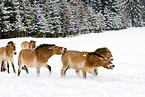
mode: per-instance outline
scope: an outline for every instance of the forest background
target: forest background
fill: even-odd
[[[145,26],[145,0],[0,0],[0,39],[4,38],[21,37],[59,37],[74,36],[82,34],[93,33],[99,33],[105,30],[117,30],[124,29],[130,27],[141,27]]]

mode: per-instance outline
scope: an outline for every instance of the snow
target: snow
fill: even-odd
[[[60,73],[62,66],[61,59],[61,55],[55,55],[50,58],[48,62],[52,68],[52,73],[50,74],[48,68],[40,68],[40,77],[37,77],[36,70],[35,68],[28,68],[30,74],[28,74],[23,70],[19,77],[13,73],[12,66],[10,66],[10,75],[6,72],[0,72],[0,97],[58,97],[137,97],[141,97],[145,94],[144,89],[145,91],[145,48],[144,44],[145,40],[145,27],[140,28],[131,28],[123,30],[115,31],[108,31],[101,33],[95,33],[77,36],[76,37],[58,38],[25,38],[3,39],[0,40],[0,47],[6,46],[8,41],[12,41],[16,43],[17,49],[17,54],[21,49],[21,43],[24,41],[28,41],[33,40],[37,41],[37,46],[43,43],[54,44],[65,47],[69,50],[88,51],[93,51],[98,48],[103,47],[108,47],[111,51],[114,57],[114,61],[115,67],[113,70],[108,70],[102,67],[99,68],[99,72],[98,76],[94,76],[90,74],[87,74],[87,78],[84,80],[80,71],[80,76],[77,75],[73,69],[69,69],[66,73],[66,77],[61,77]],[[17,71],[18,69],[17,60],[18,54],[14,57],[15,63],[15,67]]]

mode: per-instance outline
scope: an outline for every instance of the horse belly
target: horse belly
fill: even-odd
[[[98,70],[98,67],[94,67],[94,68],[87,68],[87,72],[91,73],[91,74],[95,75]],[[95,69],[97,70],[95,73]]]
[[[22,60],[22,64],[28,66],[26,67],[34,68],[32,67],[36,67],[37,63],[36,65],[37,61],[36,63],[36,57],[33,56],[33,54],[29,55],[29,54],[26,55],[24,54],[21,59]]]
[[[69,68],[74,68],[76,70],[80,70],[84,67],[85,63],[85,61],[77,62],[72,62],[70,59],[69,62]]]
[[[33,68],[37,66],[36,60],[35,59],[30,61],[23,60],[23,65],[25,65],[30,68]]]
[[[5,60],[6,60],[6,56],[5,51],[4,49],[0,48],[0,59]]]

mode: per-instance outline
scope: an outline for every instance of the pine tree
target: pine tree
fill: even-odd
[[[22,0],[18,2],[20,3],[19,7],[19,13],[17,17],[19,20],[18,19],[19,23],[17,25],[21,26],[20,27],[20,33],[21,31],[24,32],[23,34],[22,32],[22,36],[28,36],[28,33],[32,32],[32,29],[33,25],[32,27],[33,22],[33,18],[32,11],[31,2],[30,4],[29,0]],[[20,24],[21,23],[23,24]]]
[[[67,35],[69,35],[73,34],[71,22],[71,17],[72,13],[71,15],[71,10],[69,5],[67,1],[68,0],[63,0],[63,2],[61,4],[61,10],[62,8],[61,13],[62,23],[63,37]]]
[[[99,27],[98,32],[101,31],[105,30],[106,28],[105,18],[103,14],[102,15],[101,11],[97,13],[97,17],[98,27]]]
[[[60,13],[61,9],[60,10],[61,6],[60,8],[61,4],[59,0],[55,1],[57,0],[51,0],[47,3],[49,3],[49,13],[50,17],[49,22],[52,27],[50,29],[51,33],[54,34],[56,35],[54,36],[58,36],[58,34],[62,33],[61,25],[62,25]]]
[[[49,28],[47,24],[47,21],[45,17],[45,12],[43,8],[44,8],[44,4],[41,4],[46,2],[41,1],[37,0],[39,1],[35,0],[33,6],[33,10],[34,20],[35,22],[33,24],[33,32],[35,32],[35,34],[39,35],[46,35],[43,33],[47,33],[47,30],[49,33]],[[43,37],[45,36],[41,36]]]
[[[3,21],[3,16],[4,12],[3,14],[4,2],[2,1],[0,1],[0,33],[4,32],[4,30],[3,30],[5,26],[3,22],[4,20]]]
[[[95,31],[99,30],[99,24],[98,26],[99,22],[97,16],[94,9],[90,7],[88,7],[88,15],[89,13],[88,17],[90,17],[88,19],[90,24],[89,25],[89,30],[92,32],[97,32]]]
[[[10,32],[15,31],[16,16],[16,12],[14,6],[13,0],[3,0],[3,4],[4,4],[2,12],[3,16],[2,17],[3,27],[2,32]]]
[[[17,13],[16,16],[16,21],[17,19],[15,26],[16,29],[15,29],[17,33],[17,36],[21,36],[21,33],[25,31],[26,31],[26,30],[22,22],[22,18],[20,14],[21,14],[20,5],[20,4],[19,0],[13,0],[14,4],[14,6],[16,10],[15,12]]]
[[[91,24],[88,17],[90,15],[89,10],[85,4],[80,0],[70,0],[70,3],[73,15],[71,16],[73,16],[72,20],[73,18],[72,22],[74,23],[75,31],[76,34],[83,33],[88,33],[89,30],[93,28],[94,27],[90,27],[90,23]]]
[[[145,0],[140,0],[141,4],[142,6],[143,4],[143,24],[145,27]]]
[[[142,6],[140,1],[138,0],[126,0],[128,1],[124,0],[124,14],[125,14],[127,19],[126,20],[131,22],[131,26],[138,27],[144,26],[143,25],[143,20],[142,16],[143,12],[142,14],[143,10],[143,6]]]
[[[71,0],[69,2],[69,4],[71,12],[71,17],[70,22],[72,26],[71,31],[73,34],[74,35],[80,34],[79,33],[80,28],[79,24],[78,13],[78,9],[76,0],[75,1]]]

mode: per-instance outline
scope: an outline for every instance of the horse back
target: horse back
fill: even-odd
[[[69,65],[70,68],[80,69],[85,63],[86,59],[86,56],[87,52],[71,51],[67,51],[64,55],[63,53],[61,60],[62,58],[63,66],[65,64]]]
[[[28,49],[24,49],[20,51],[19,56],[19,61],[23,62],[23,64],[28,65],[29,65],[30,68],[32,64],[33,66],[33,62],[35,62],[36,60],[36,52],[34,50]]]

